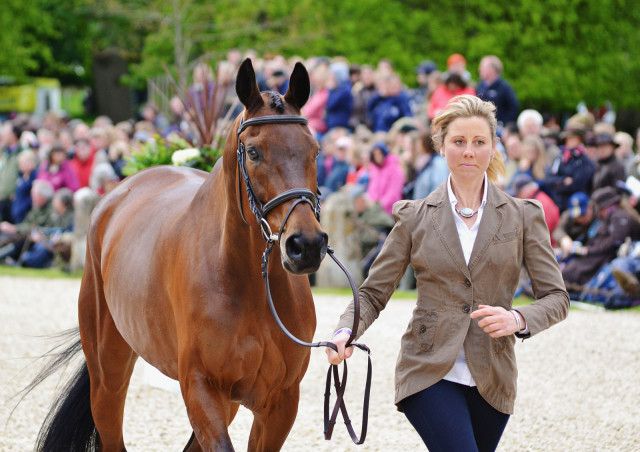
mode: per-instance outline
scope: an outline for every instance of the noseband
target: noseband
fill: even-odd
[[[238,172],[244,181],[250,208],[254,214],[261,229],[262,235],[266,242],[266,248],[262,257],[262,276],[265,281],[266,294],[270,309],[278,326],[289,339],[304,347],[328,347],[338,352],[337,347],[334,343],[325,341],[310,343],[300,340],[287,329],[277,314],[270,291],[268,268],[269,257],[275,241],[279,242],[286,223],[295,207],[302,202],[310,205],[317,220],[320,219],[320,202],[317,195],[307,188],[289,189],[263,204],[258,197],[252,185],[246,166],[246,151],[240,135],[247,127],[266,124],[308,124],[306,117],[295,115],[270,115],[246,120],[242,120],[237,132],[238,143],[237,154]],[[368,419],[368,410],[372,368],[370,350],[366,345],[353,342],[357,334],[360,314],[360,306],[357,288],[348,270],[335,256],[332,248],[328,246],[326,251],[347,276],[354,296],[354,321],[351,335],[345,346],[354,346],[366,352],[368,356],[368,368],[365,386],[360,438],[356,435],[348,415],[344,401],[347,378],[347,362],[343,360],[343,371],[341,379],[336,365],[330,365],[327,375],[324,405],[324,431],[325,439],[330,440],[338,413],[341,412],[347,429],[354,443],[363,444],[366,436]],[[292,199],[295,199],[284,218],[278,234],[273,234],[266,217],[274,208]],[[239,209],[244,222],[248,224],[242,208],[241,183],[238,176],[237,193]],[[330,392],[332,376],[337,398],[330,414]]]

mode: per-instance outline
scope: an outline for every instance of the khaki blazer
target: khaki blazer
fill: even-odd
[[[537,302],[517,308],[527,322],[530,337],[564,319],[569,311],[569,297],[551,245],[542,207],[537,201],[512,198],[490,183],[481,222],[468,267],[465,262],[450,203],[445,182],[425,199],[396,202],[393,211],[396,223],[359,291],[361,310],[358,337],[370,326],[384,308],[410,263],[416,274],[418,299],[412,318],[402,338],[395,376],[395,403],[440,381],[452,368],[463,345],[468,366],[480,393],[488,403],[501,412],[512,414],[516,395],[517,370],[513,335],[493,339],[478,326],[478,319],[472,320],[469,316],[481,303],[511,309],[522,266],[528,271]],[[340,318],[338,328],[352,326],[353,308],[352,302]]]

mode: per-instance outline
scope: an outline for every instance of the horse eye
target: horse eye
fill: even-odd
[[[251,161],[255,161],[259,159],[260,156],[258,151],[254,148],[251,148],[247,149],[247,154],[249,158]]]

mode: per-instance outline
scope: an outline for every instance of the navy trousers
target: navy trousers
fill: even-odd
[[[418,393],[406,398],[399,403],[400,408],[420,435],[430,452],[476,452],[495,451],[510,416],[496,410],[483,399],[476,388],[444,380],[436,384]]]

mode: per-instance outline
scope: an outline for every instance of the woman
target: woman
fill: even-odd
[[[68,161],[65,149],[57,142],[52,148],[49,153],[48,159],[42,162],[37,175],[37,179],[50,181],[55,191],[64,187],[68,188],[74,193],[79,187],[78,177],[72,167],[70,161]]]
[[[449,179],[424,200],[398,202],[394,207],[395,225],[359,291],[361,303],[359,336],[367,329],[385,306],[408,265],[414,266],[419,297],[412,319],[402,338],[400,355],[396,369],[395,402],[421,436],[430,451],[476,451],[495,450],[514,406],[516,392],[515,337],[527,338],[566,318],[569,307],[569,299],[550,243],[542,209],[536,201],[515,199],[502,192],[492,182],[504,168],[500,152],[496,151],[496,129],[495,106],[472,96],[459,96],[434,121],[434,139],[451,172]],[[340,353],[328,350],[329,362],[336,364],[351,356],[352,348],[345,349],[353,319],[353,303],[343,313],[333,340]],[[512,302],[523,263],[528,270],[537,302],[512,310]]]
[[[452,98],[461,95],[475,95],[475,88],[469,87],[460,74],[452,73],[447,76],[444,84],[437,88],[432,97],[428,109],[428,113],[429,119],[433,120],[435,116],[441,113],[448,104]]]
[[[393,204],[397,201],[402,199],[402,192],[405,181],[405,175],[397,155],[389,153],[387,145],[381,141],[377,141],[371,149],[371,153],[369,171],[369,180],[367,192],[371,200],[380,204],[384,210],[391,214]]]

